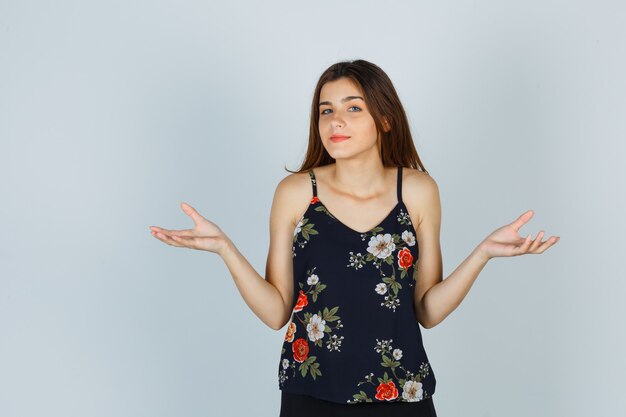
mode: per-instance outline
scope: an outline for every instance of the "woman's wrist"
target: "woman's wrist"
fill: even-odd
[[[477,256],[485,263],[487,263],[491,258],[486,252],[482,243],[476,247],[474,251],[476,255]]]
[[[222,245],[221,249],[217,252],[220,257],[225,260],[225,258],[232,254],[235,250],[236,249],[234,243],[227,237],[229,236],[224,235],[222,239]]]

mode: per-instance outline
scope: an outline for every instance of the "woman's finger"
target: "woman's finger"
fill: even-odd
[[[542,237],[543,239],[544,232],[543,230],[539,232],[537,236],[533,242],[530,246],[528,250],[528,252],[534,253],[537,249],[543,242],[541,242]]]
[[[183,245],[172,238],[162,233],[153,231],[152,234],[153,236],[169,245],[180,247],[184,246]]]
[[[527,253],[528,249],[532,243],[531,234],[529,234],[525,239],[523,243],[520,245],[518,250],[517,253],[519,255]]]
[[[534,215],[534,211],[532,210],[527,210],[526,212],[519,216],[516,220],[511,223],[510,224],[515,232],[519,231],[519,230],[522,226],[530,221],[530,220]]]
[[[181,244],[185,247],[195,249],[199,249],[199,246],[197,245],[196,238],[194,237],[179,236],[173,235],[172,238],[175,242],[177,242]]]
[[[556,243],[559,239],[559,237],[552,236],[549,239],[542,243],[542,245],[538,247],[536,253],[540,254]]]
[[[197,210],[187,203],[183,202],[180,203],[182,209],[187,215],[191,217],[195,224],[198,225],[204,221],[206,221],[206,219],[197,212]]]
[[[156,226],[150,226],[149,228],[153,231],[164,233],[171,233],[172,231],[173,230],[166,229]]]
[[[194,236],[194,234],[193,230],[189,229],[181,230],[172,230],[160,228],[156,226],[150,226],[150,230],[160,232],[169,236],[173,235],[186,236]]]

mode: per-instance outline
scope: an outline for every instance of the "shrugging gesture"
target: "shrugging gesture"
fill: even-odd
[[[226,248],[228,239],[222,230],[214,223],[200,215],[192,206],[183,202],[180,207],[194,221],[194,228],[183,230],[171,230],[165,229],[155,226],[150,226],[153,236],[162,241],[170,245],[178,247],[184,247],[199,250],[203,250],[220,254]]]
[[[504,257],[517,256],[527,254],[540,254],[559,241],[560,237],[556,236],[552,236],[545,241],[541,241],[544,235],[543,229],[537,235],[533,241],[530,234],[525,238],[519,235],[519,229],[524,225],[529,222],[535,211],[528,210],[511,223],[501,227],[496,230],[484,239],[479,246],[480,252],[488,259],[496,257]]]

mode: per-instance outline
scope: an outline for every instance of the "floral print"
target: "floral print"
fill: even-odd
[[[401,364],[402,350],[398,349],[393,349],[392,345],[393,339],[380,341],[376,339],[377,343],[374,349],[381,354],[382,362],[379,364],[383,367],[390,368],[391,376],[386,370],[381,377],[378,377],[374,380],[375,374],[372,372],[364,377],[365,380],[358,382],[357,386],[364,384],[369,384],[373,386],[369,390],[374,398],[372,398],[362,389],[357,393],[353,395],[353,400],[347,400],[347,403],[372,402],[375,400],[382,401],[393,401],[416,402],[428,397],[421,382],[429,373],[429,363],[423,362],[417,372],[413,373],[405,369]],[[401,394],[398,388],[403,389]]]
[[[296,377],[296,369],[297,363],[301,377],[311,376],[314,380],[322,374],[318,360],[316,355],[310,355],[312,348],[323,348],[325,341],[328,351],[339,351],[344,337],[333,334],[333,331],[343,327],[340,317],[336,314],[339,309],[338,305],[330,309],[326,307],[315,312],[308,311],[313,307],[309,305],[309,295],[315,304],[318,296],[327,286],[322,284],[318,275],[313,273],[316,268],[307,271],[307,281],[308,287],[305,292],[303,282],[299,283],[300,287],[299,294],[292,312],[292,317],[287,328],[284,339],[284,343],[291,343],[292,362],[287,358],[282,359],[282,368],[279,374],[279,379],[281,386],[288,377],[287,370],[292,369],[292,377]],[[299,326],[303,329],[300,333],[306,333],[296,338],[298,328],[295,319],[300,322]],[[287,349],[283,347],[281,355],[286,353]],[[303,313],[303,318],[295,313]]]
[[[370,260],[374,257],[384,259],[388,258],[392,253],[395,249],[395,244],[391,235],[389,233],[385,234],[378,234],[373,236],[369,241],[367,251],[374,256],[369,258]]]
[[[417,261],[408,247],[416,245],[415,235],[409,230],[404,230],[401,234],[381,233],[373,232],[366,249],[367,255],[363,256],[360,252],[356,254],[349,252],[349,262],[347,266],[358,270],[368,263],[372,263],[381,275],[381,282],[375,286],[374,291],[378,294],[384,296],[384,300],[380,305],[388,308],[395,312],[400,303],[398,293],[402,286],[395,276],[399,274],[399,279],[403,279],[409,274],[409,270],[413,267],[414,273],[408,287],[413,287],[417,270]],[[402,213],[398,217],[398,223],[411,225],[411,221],[405,219]]]
[[[370,262],[380,272],[382,282],[376,285],[374,291],[378,294],[384,296],[383,302],[379,304],[395,312],[400,305],[398,293],[402,286],[395,276],[399,272],[399,279],[404,279],[408,274],[411,267],[414,273],[408,287],[413,287],[417,272],[417,259],[413,263],[414,259],[409,247],[416,245],[416,239],[412,231],[407,228],[412,227],[412,223],[407,213],[400,207],[397,219],[398,224],[408,227],[399,234],[384,233],[385,229],[382,225],[384,221],[368,232],[364,233],[354,232],[359,234],[363,241],[367,235],[371,235],[363,256],[360,251],[355,255],[353,251],[348,251],[349,257],[347,267],[359,269]],[[311,235],[318,234],[317,230],[313,228],[314,224],[308,223],[309,219],[305,217],[306,211],[294,231],[294,240],[300,248],[304,248]],[[341,225],[339,220],[329,212],[316,195],[310,200],[310,205],[317,205],[314,210],[325,214]],[[292,249],[294,258],[296,255],[295,245]],[[386,273],[384,269],[391,266],[391,270]],[[302,241],[298,240],[298,235],[302,233]],[[394,260],[397,265],[398,271],[394,265]],[[351,229],[344,225],[347,229]]]
[[[408,211],[401,198],[401,168],[398,168],[398,203],[380,223],[367,232],[360,232],[345,225],[330,212],[317,196],[316,181],[312,169],[309,173],[313,186],[313,196],[307,209],[294,228],[292,250],[294,281],[294,300],[291,317],[285,332],[278,369],[279,388],[292,393],[305,393],[339,403],[350,404],[373,402],[416,402],[433,395],[435,388],[435,379],[421,341],[421,335],[412,304],[417,276],[418,242]],[[392,337],[401,342],[394,346]]]
[[[310,239],[310,236],[318,234],[318,231],[314,229],[314,223],[309,223],[309,219],[304,217],[303,215],[297,224],[294,230],[293,235],[292,257],[296,257],[296,245],[300,248],[304,248]],[[302,239],[298,238],[301,234]],[[314,204],[313,202],[310,204]]]

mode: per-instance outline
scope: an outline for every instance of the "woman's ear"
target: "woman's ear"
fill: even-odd
[[[391,128],[390,124],[385,116],[383,116],[382,119],[382,121],[385,132],[388,132]]]

